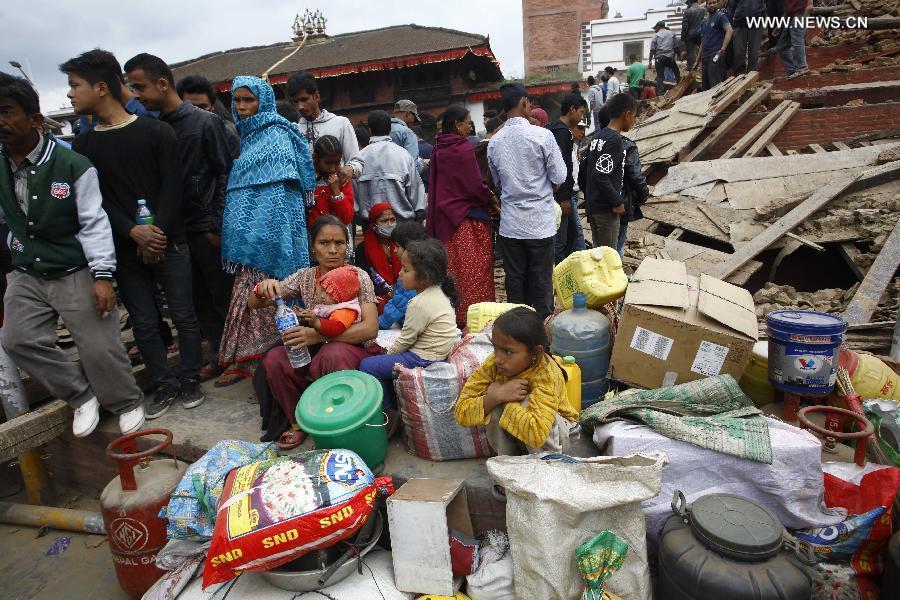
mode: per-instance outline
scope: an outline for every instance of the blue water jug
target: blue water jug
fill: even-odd
[[[582,380],[582,406],[585,408],[601,400],[607,389],[607,375],[610,354],[609,339],[609,331],[610,323],[607,317],[597,311],[586,308],[586,298],[584,293],[578,292],[573,295],[573,308],[560,313],[552,322],[552,339],[551,348],[552,354],[560,356],[572,356],[581,370]]]

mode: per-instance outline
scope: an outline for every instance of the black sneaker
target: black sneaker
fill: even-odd
[[[181,385],[181,391],[180,395],[182,406],[186,409],[190,409],[198,406],[204,402],[206,398],[205,393],[199,383],[194,380],[184,380]]]
[[[145,418],[149,420],[155,419],[163,415],[169,408],[179,394],[179,389],[171,385],[164,385],[157,389],[154,399],[145,406]]]

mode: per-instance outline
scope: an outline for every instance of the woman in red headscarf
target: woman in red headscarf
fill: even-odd
[[[493,266],[493,238],[488,212],[489,208],[497,209],[497,200],[483,181],[474,150],[468,138],[472,125],[471,113],[461,106],[451,105],[442,116],[442,129],[436,138],[430,166],[430,196],[426,214],[426,226],[428,233],[444,244],[449,256],[448,270],[455,280],[460,296],[456,311],[457,324],[461,329],[465,327],[469,305],[481,302],[493,302],[495,298]]]
[[[356,266],[369,274],[373,281],[378,299],[379,314],[381,313],[386,302],[390,299],[401,268],[400,261],[396,253],[396,248],[391,236],[396,223],[396,217],[389,203],[383,202],[373,205],[369,212],[370,225],[365,232],[363,240],[356,248],[355,257]]]

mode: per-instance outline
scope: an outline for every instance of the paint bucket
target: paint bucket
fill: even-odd
[[[847,324],[841,317],[814,311],[773,311],[766,316],[769,345],[768,367],[770,380],[776,389],[787,393],[808,396],[823,396],[831,392],[834,387],[840,346]]]

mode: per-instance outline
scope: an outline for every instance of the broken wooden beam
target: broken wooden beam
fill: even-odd
[[[748,157],[755,157],[759,155],[768,143],[772,141],[775,137],[787,124],[800,107],[800,103],[792,102],[785,107],[783,111],[748,149],[743,156]]]
[[[711,113],[716,114],[720,113],[741,96],[746,90],[755,85],[759,77],[759,73],[755,70],[738,77],[733,78],[731,87],[719,90],[713,98],[715,101],[711,108]]]
[[[827,151],[824,147],[819,144],[815,143],[811,143],[810,142],[809,147],[813,152],[818,153],[826,153]]]
[[[682,160],[682,162],[694,160],[711,147],[723,137],[740,121],[766,99],[771,92],[772,88],[772,83],[766,83],[761,86],[748,100],[740,105],[733,113],[696,147],[687,154]]]
[[[851,270],[858,281],[862,281],[864,279],[865,275],[858,263],[860,252],[852,242],[845,242],[837,245],[838,252]]]
[[[847,150],[851,150],[851,147],[845,143],[841,142],[833,142],[832,144],[834,145],[836,149],[842,151]]]
[[[900,160],[874,167],[860,173],[841,176],[819,190],[753,239],[740,247],[709,274],[721,280],[733,273],[743,265],[807,219],[852,185],[875,180],[883,176],[900,172]],[[893,232],[897,233],[897,226]]]
[[[782,156],[783,154],[774,143],[770,142],[766,145],[766,149],[770,154],[772,156]]]
[[[894,277],[900,264],[900,221],[898,221],[866,275],[844,313],[843,317],[849,324],[855,324],[868,322],[879,303],[880,299],[888,285]],[[899,163],[889,163],[897,166]]]
[[[809,240],[805,238],[795,234],[791,232],[786,232],[785,235],[801,244],[811,248],[819,252],[823,252],[826,251],[824,247]]]
[[[769,127],[773,125],[778,118],[785,110],[790,105],[790,101],[783,101],[763,117],[759,123],[758,123],[742,136],[738,141],[722,154],[721,159],[726,159],[741,156],[754,142],[759,140],[762,135]],[[767,142],[772,140],[770,138]]]

